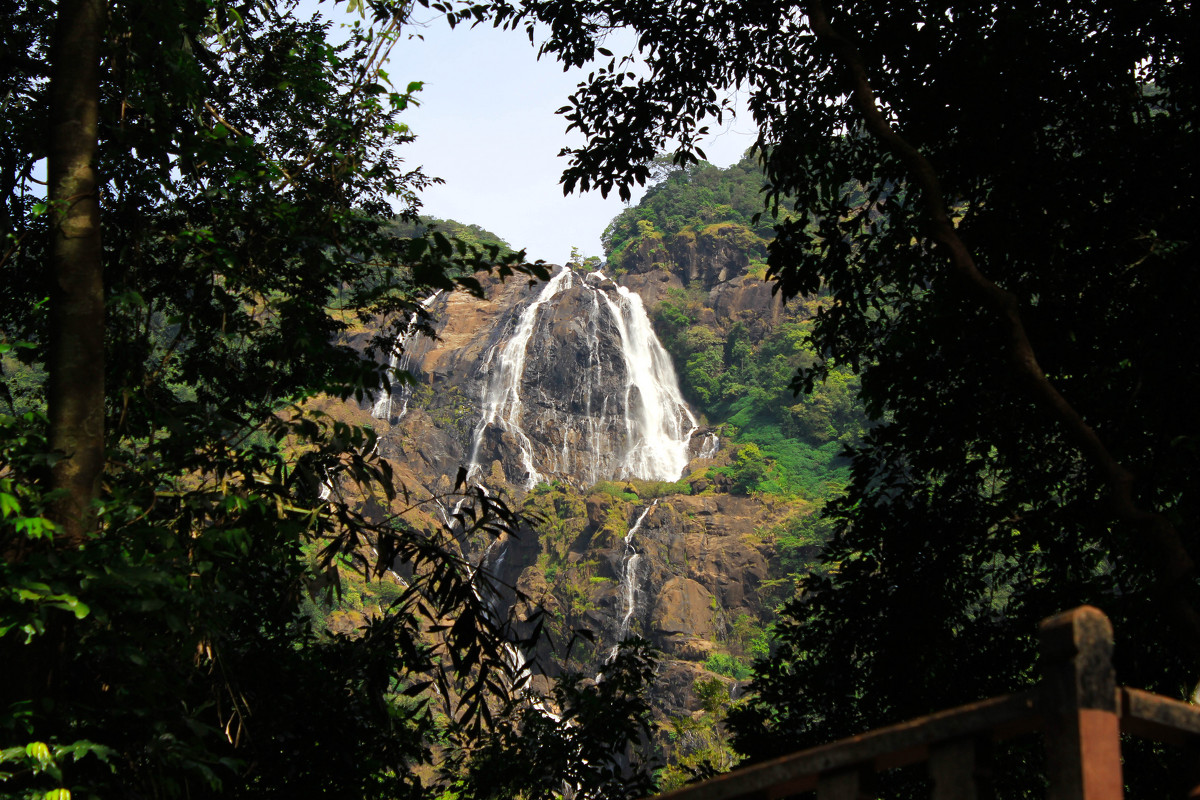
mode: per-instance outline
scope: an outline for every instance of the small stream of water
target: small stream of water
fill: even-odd
[[[657,498],[642,511],[624,537],[624,548],[620,573],[620,594],[624,600],[625,610],[619,626],[615,644],[609,654],[609,661],[617,655],[619,645],[628,635],[632,620],[637,610],[640,591],[638,584],[638,571],[641,561],[641,556],[634,543],[634,536],[640,529],[648,515],[658,503]]]
[[[371,414],[374,418],[394,423],[406,414],[412,394],[412,385],[407,382],[403,383],[399,391],[395,393],[393,379],[397,372],[407,371],[411,363],[411,348],[418,334],[416,327],[421,311],[429,308],[443,292],[438,290],[420,303],[420,310],[414,312],[405,326],[399,332],[391,350],[386,378],[388,382],[386,392],[380,396],[373,406]],[[397,393],[400,406],[400,411],[393,416]]]

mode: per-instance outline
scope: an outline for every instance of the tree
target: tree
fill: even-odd
[[[557,678],[550,697],[507,705],[494,729],[445,765],[446,776],[456,796],[476,800],[519,798],[526,800],[548,800],[568,796],[583,800],[634,799],[649,796],[655,788],[652,770],[656,763],[652,741],[652,715],[646,692],[657,666],[649,643],[635,638],[621,644],[615,656],[603,666],[603,673],[593,681],[569,670]]]
[[[83,537],[103,463],[104,437],[103,403],[104,387],[103,326],[104,309],[98,189],[95,171],[100,80],[98,76],[104,7],[100,0],[85,0],[61,4],[51,52],[52,71],[49,84],[49,121],[48,184],[52,225],[50,326],[48,371],[52,384],[47,390],[51,448],[64,455],[54,464],[52,488],[61,492],[53,515],[67,538],[77,544]]]
[[[409,495],[374,454],[375,434],[319,415],[305,403],[319,393],[362,398],[382,385],[378,354],[397,340],[395,329],[382,331],[367,353],[348,346],[345,334],[355,324],[405,324],[431,291],[455,287],[480,292],[479,273],[545,272],[494,246],[470,247],[437,233],[403,239],[394,236],[392,201],[405,222],[416,222],[417,191],[431,181],[395,152],[412,137],[399,117],[421,84],[393,90],[381,67],[404,22],[406,6],[370,3],[344,45],[330,42],[327,23],[303,18],[287,4],[29,2],[0,11],[6,86],[0,166],[5,243],[0,263],[0,349],[6,372],[0,424],[0,779],[5,796],[160,796],[344,794],[380,797],[415,796],[422,788],[411,766],[429,758],[433,711],[413,696],[435,681],[460,726],[478,730],[492,700],[518,686],[508,649],[514,637],[483,603],[485,577],[461,558],[459,537],[513,533],[520,522],[499,499],[471,489],[444,529],[417,530],[392,513]],[[379,576],[401,562],[411,575],[392,606],[357,637],[318,635],[301,612],[303,599],[321,583],[334,587],[339,564]],[[38,164],[48,156],[49,195],[39,189]]]
[[[735,723],[739,745],[757,758],[1023,685],[1032,677],[1034,624],[1040,617],[1086,601],[1112,616],[1120,639],[1116,664],[1123,681],[1187,697],[1196,683],[1200,641],[1196,589],[1197,421],[1190,409],[1198,386],[1186,299],[1197,290],[1192,216],[1197,182],[1195,44],[1187,35],[1197,11],[1172,2],[1130,4],[833,2],[531,2],[469,10],[509,26],[545,22],[551,32],[540,50],[572,66],[599,60],[563,113],[588,140],[572,151],[563,186],[622,193],[647,178],[654,153],[669,146],[681,166],[699,159],[705,118],[729,112],[724,86],[748,90],[771,202],[786,197],[807,213],[778,226],[770,254],[771,273],[785,298],[824,291],[831,297],[811,333],[821,361],[798,377],[797,388],[809,388],[838,363],[862,372],[862,395],[879,423],[856,453],[849,493],[826,508],[838,530],[824,557],[839,569],[807,581],[780,629],[780,649],[761,668],[757,698]],[[605,32],[625,25],[637,32],[640,74],[602,47]]]

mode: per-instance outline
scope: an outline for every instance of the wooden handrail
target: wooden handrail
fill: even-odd
[[[864,766],[876,771],[927,760],[930,746],[951,740],[986,735],[998,740],[1038,730],[1040,726],[1036,690],[988,699],[875,730],[724,774],[698,784],[687,786],[659,796],[660,800],[730,800],[751,796],[768,800],[815,789],[820,775]]]
[[[663,800],[772,800],[817,789],[819,798],[874,797],[868,787],[872,773],[929,760],[935,797],[990,797],[975,770],[976,744],[1041,731],[1046,739],[1050,800],[1116,800],[1122,797],[1123,779],[1120,769],[1119,732],[1179,746],[1200,748],[1200,707],[1137,689],[1116,686],[1111,664],[1112,630],[1107,618],[1097,609],[1084,606],[1045,620],[1041,626],[1043,681],[1037,689],[989,699],[943,711],[746,767],[658,796]]]
[[[1178,746],[1190,745],[1200,739],[1200,707],[1134,688],[1122,687],[1118,692],[1118,701],[1121,712],[1121,731],[1125,733]]]

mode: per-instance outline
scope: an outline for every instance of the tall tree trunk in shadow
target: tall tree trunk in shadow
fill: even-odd
[[[51,223],[51,238],[47,268],[50,277],[49,344],[46,360],[50,448],[60,456],[51,471],[49,488],[55,493],[49,514],[60,527],[55,547],[77,548],[95,525],[92,502],[97,495],[104,459],[104,299],[99,209],[95,163],[98,147],[100,49],[105,23],[105,0],[65,0],[60,3],[51,52],[48,122],[48,183]],[[15,632],[0,638],[0,661],[10,673],[0,684],[0,713],[22,699],[51,697],[62,691],[61,663],[71,621],[66,613],[53,612],[45,618],[45,630],[26,644]],[[34,542],[20,539],[2,555],[9,562],[26,559]]]
[[[96,497],[104,461],[104,298],[96,160],[98,136],[100,46],[105,20],[104,0],[65,0],[60,5],[52,53],[49,119],[50,142],[48,168],[52,238],[49,262],[51,277],[49,350],[47,361],[50,447],[61,456],[53,468],[51,488],[60,492],[52,511],[67,546],[79,545],[92,526],[92,501]]]

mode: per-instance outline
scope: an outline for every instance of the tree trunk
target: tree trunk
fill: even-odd
[[[78,545],[92,527],[92,501],[96,497],[104,461],[104,300],[98,190],[95,165],[98,139],[100,44],[105,22],[104,0],[65,0],[60,5],[52,52],[49,119],[50,137],[48,168],[52,237],[49,268],[51,275],[49,351],[47,361],[50,446],[61,458],[53,467],[51,488],[60,492],[51,513],[68,545]]]

